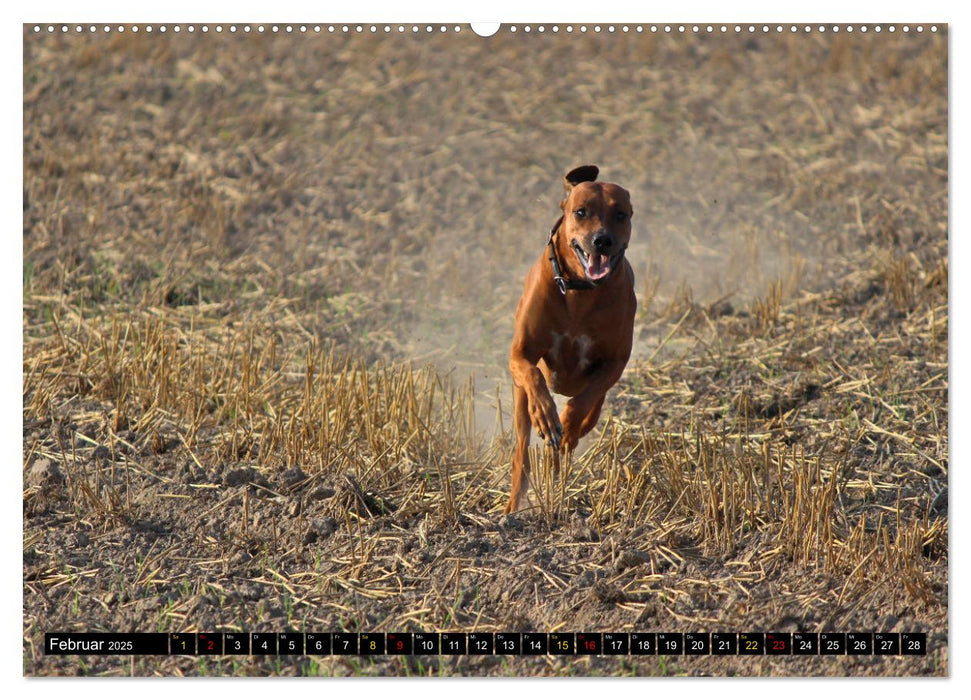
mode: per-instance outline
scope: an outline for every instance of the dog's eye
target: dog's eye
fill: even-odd
[[[587,211],[584,207],[580,207],[582,208],[578,208],[575,212],[575,216],[579,219],[582,219],[586,217],[588,212]]]
[[[615,218],[618,222],[622,222],[627,219],[627,215],[626,212],[622,211],[617,211],[615,214]]]

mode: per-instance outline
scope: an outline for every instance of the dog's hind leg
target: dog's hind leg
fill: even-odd
[[[504,510],[505,515],[514,512],[518,509],[520,500],[529,487],[530,464],[528,448],[532,429],[532,423],[529,415],[527,394],[523,388],[514,385],[514,418],[516,433],[516,445],[512,463],[512,480],[510,498]]]

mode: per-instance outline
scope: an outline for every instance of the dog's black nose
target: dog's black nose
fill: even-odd
[[[596,234],[593,240],[593,244],[597,251],[602,254],[611,249],[614,244],[614,239],[612,235],[604,232]]]

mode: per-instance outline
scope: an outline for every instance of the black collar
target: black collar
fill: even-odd
[[[554,225],[551,230],[547,245],[548,249],[548,256],[552,267],[554,280],[562,294],[565,295],[567,290],[590,290],[595,288],[595,285],[588,280],[579,280],[567,279],[563,276],[556,253],[554,242],[554,237],[564,217],[560,217]]]

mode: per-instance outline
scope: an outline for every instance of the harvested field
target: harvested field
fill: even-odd
[[[23,432],[23,667],[26,675],[617,675],[948,676],[948,236],[947,31],[678,35],[572,33],[426,34],[36,33],[24,27]],[[557,216],[563,173],[584,162],[631,191],[634,213],[630,258],[639,282],[634,357],[560,480],[550,477],[549,455],[534,447],[537,481],[527,509],[503,518],[512,449],[507,352],[522,281]],[[927,632],[927,656],[160,657],[44,656],[45,631],[143,631]]]

